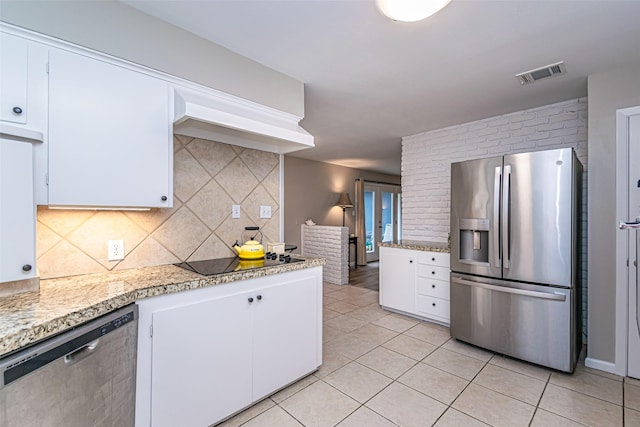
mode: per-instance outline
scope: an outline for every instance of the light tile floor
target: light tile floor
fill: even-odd
[[[292,426],[388,427],[399,426],[510,426],[640,426],[640,381],[620,377],[585,367],[583,359],[573,376],[512,359],[452,340],[448,328],[385,311],[378,306],[378,292],[359,287],[324,284],[324,363],[318,371],[224,422],[221,426],[281,427]]]

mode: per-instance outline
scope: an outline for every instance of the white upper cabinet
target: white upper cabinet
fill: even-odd
[[[36,276],[35,225],[35,212],[33,178],[33,165],[32,142],[24,138],[9,139],[0,134],[0,282],[22,281]],[[4,293],[3,287],[0,287],[0,296]]]
[[[49,54],[49,205],[118,208],[172,207],[172,187],[173,156],[169,90],[167,81],[107,61],[52,48]]]
[[[0,39],[0,120],[15,123],[26,124],[27,120],[27,89],[28,67],[28,55],[29,45],[26,40],[10,35],[2,33]]]

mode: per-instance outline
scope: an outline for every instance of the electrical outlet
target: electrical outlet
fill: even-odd
[[[267,205],[261,205],[260,208],[260,218],[271,218],[272,214],[271,213],[271,206]]]
[[[124,245],[123,240],[108,240],[108,261],[115,261],[124,259]]]
[[[239,219],[240,217],[240,205],[232,205],[232,218],[235,219]]]

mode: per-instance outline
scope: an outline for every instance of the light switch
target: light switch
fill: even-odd
[[[271,210],[271,206],[267,205],[261,205],[260,208],[260,218],[271,218],[272,215]]]
[[[239,219],[240,217],[240,205],[232,205],[232,218],[235,219]]]

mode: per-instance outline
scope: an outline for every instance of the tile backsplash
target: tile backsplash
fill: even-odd
[[[174,139],[174,208],[145,211],[103,211],[51,210],[44,206],[37,207],[37,246],[38,268],[42,279],[172,263],[184,261],[233,256],[230,245],[240,238],[245,226],[258,225],[264,234],[263,242],[277,242],[280,234],[279,223],[280,160],[277,154],[199,139],[176,135]],[[124,240],[125,258],[119,261],[107,261],[107,240]],[[259,218],[260,205],[271,205],[273,216],[269,219]],[[231,219],[232,204],[241,205],[241,219]]]

